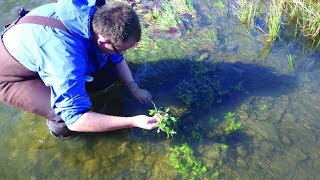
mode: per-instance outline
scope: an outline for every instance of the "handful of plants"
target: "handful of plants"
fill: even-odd
[[[157,133],[161,133],[159,132],[162,131],[166,133],[167,134],[167,138],[172,137],[174,136],[172,135],[177,133],[171,128],[172,124],[174,126],[178,119],[175,117],[171,115],[170,116],[169,110],[170,112],[170,108],[166,108],[164,111],[160,109],[162,108],[157,108],[155,104],[151,101],[151,102],[154,106],[154,109],[150,110],[149,111],[149,115],[153,116],[155,115],[160,119],[157,123],[158,126]]]

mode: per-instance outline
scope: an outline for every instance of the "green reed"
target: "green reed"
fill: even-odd
[[[294,62],[291,54],[289,54],[288,56],[287,54],[287,59],[289,66],[290,73],[291,72],[295,71],[294,70]]]
[[[256,7],[254,5],[254,1],[250,0],[252,1],[242,0],[240,0],[236,2],[236,6],[235,7],[236,11],[236,15],[241,21],[243,23],[248,27],[250,27],[250,28],[254,26],[254,20],[257,10],[256,12]]]
[[[296,23],[297,28],[296,30],[300,32],[303,35],[307,37],[312,40],[312,45],[316,47],[320,46],[320,13],[319,15],[320,9],[320,3],[316,1],[312,0],[287,0],[286,3],[286,11],[289,12],[289,16],[290,20],[292,23]]]
[[[295,38],[299,33],[304,36],[311,40],[311,45],[316,48],[320,45],[320,2],[316,0],[271,0],[268,5],[268,10],[267,15],[265,21],[268,26],[268,34],[266,34],[267,38],[268,45],[272,45],[275,40],[279,37],[280,27],[283,25],[292,25],[297,28],[293,34]],[[238,0],[235,4],[236,16],[245,24],[249,27],[254,27],[254,17],[258,15],[257,7],[263,7],[264,5],[261,1],[257,0]],[[281,20],[281,18],[289,20],[286,22]]]
[[[269,7],[269,15],[267,19],[268,27],[269,31],[267,37],[268,37],[267,40],[269,43],[273,43],[279,35],[280,27],[281,23],[281,19],[283,6],[283,1],[281,0],[272,0]]]

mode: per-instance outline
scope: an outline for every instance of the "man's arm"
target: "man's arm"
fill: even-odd
[[[124,58],[122,61],[115,65],[118,75],[122,81],[126,84],[131,92],[141,103],[145,103],[151,101],[152,97],[151,93],[149,91],[142,89],[140,89],[136,82],[134,80],[132,76],[132,74],[125,60]]]
[[[127,84],[134,81],[132,74],[125,59],[123,59],[123,60],[115,65],[119,78],[126,84]]]
[[[73,131],[84,132],[100,132],[109,131],[126,128],[137,127],[150,130],[156,128],[157,124],[158,118],[154,117],[150,117],[145,115],[140,115],[129,117],[124,117],[107,115],[96,113],[91,111],[87,111],[89,112],[84,113],[80,118],[73,123],[69,125],[67,125],[69,129]],[[137,99],[141,102],[145,102],[150,101],[152,97],[151,94],[147,91],[139,88],[137,84],[135,83],[130,70],[125,60],[123,60],[115,65],[118,75],[123,82],[127,85],[129,89]]]
[[[78,120],[71,124],[66,126],[72,131],[85,132],[100,132],[109,131],[126,128],[137,127],[150,130],[155,128],[157,127],[156,123],[158,119],[155,117],[151,117],[143,115],[134,116],[130,117],[124,117],[107,115],[96,113],[91,111],[87,111],[89,112],[84,113]]]

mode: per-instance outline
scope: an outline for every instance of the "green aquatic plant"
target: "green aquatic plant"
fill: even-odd
[[[279,38],[279,33],[280,29],[282,12],[283,8],[283,1],[281,0],[273,0],[269,3],[271,3],[269,7],[269,15],[267,20],[268,26],[269,31],[267,37],[268,37],[267,41],[271,44],[275,41],[278,36]]]
[[[262,105],[260,109],[263,110],[269,110],[269,107],[266,105]]]
[[[153,17],[155,20],[155,25],[161,30],[168,30],[171,28],[178,28],[180,20],[175,9],[168,3],[164,2],[162,5],[163,9],[158,8],[155,6],[152,10],[151,12]]]
[[[290,19],[289,21],[296,24],[297,27],[296,30],[299,31],[305,36],[311,39],[312,41],[312,45],[317,48],[320,44],[320,13],[319,15],[320,10],[320,6],[318,1],[310,0],[287,0],[285,3],[285,8],[288,13],[288,15]]]
[[[215,145],[214,143],[213,148],[216,154],[220,155],[221,153],[229,148],[230,147],[226,144],[220,143],[222,144],[218,143],[216,144]],[[220,164],[219,162],[218,164]]]
[[[178,98],[186,105],[188,109],[192,109],[193,112],[200,112],[209,111],[212,107],[212,105],[222,102],[222,99],[229,91],[224,89],[219,80],[213,79],[210,75],[209,69],[203,64],[199,63],[193,63],[188,71],[190,74],[188,78],[182,81],[177,85],[178,93]]]
[[[239,0],[234,3],[235,15],[245,24],[249,27],[252,27],[254,24],[254,18],[260,14],[261,7],[266,5],[269,9],[266,16],[260,16],[265,17],[265,21],[268,27],[268,34],[266,34],[268,44],[267,48],[270,48],[275,40],[279,37],[280,27],[286,23],[293,25],[295,27],[294,38],[299,33],[311,41],[311,46],[315,49],[319,47],[320,43],[320,5],[319,1],[311,0],[272,0],[267,4],[259,0]],[[254,26],[263,31],[260,27]]]
[[[177,12],[182,15],[185,14],[189,14],[193,16],[195,16],[196,12],[196,11],[193,6],[192,0],[171,0],[170,3],[171,5],[176,11]]]
[[[291,72],[295,71],[294,70],[294,62],[291,54],[289,54],[288,56],[287,54],[287,59],[289,66],[290,73]]]
[[[235,113],[229,112],[225,115],[224,119],[225,119],[224,127],[224,131],[225,135],[230,134],[242,129],[243,127],[242,123],[240,122],[236,122],[236,120]]]
[[[154,106],[154,109],[150,110],[149,111],[149,115],[153,116],[157,116],[159,119],[158,124],[157,122],[158,128],[157,133],[161,133],[159,132],[162,131],[166,133],[167,134],[167,138],[173,137],[174,133],[175,135],[176,133],[171,126],[174,126],[176,123],[178,119],[170,114],[170,112],[169,114],[170,108],[166,108],[163,112],[161,109],[162,108],[157,108],[155,104],[151,101]]]
[[[218,119],[213,117],[210,117],[209,122],[210,125],[212,126],[216,126],[216,124],[218,121]]]
[[[241,21],[243,23],[248,27],[253,27],[254,25],[254,19],[257,11],[255,5],[254,7],[255,2],[252,0],[238,0],[236,3],[235,10],[236,8],[236,15]]]
[[[213,4],[214,6],[224,8],[225,6],[222,0],[220,0],[218,1]]]
[[[203,137],[203,135],[198,131],[193,130],[191,133],[191,136],[193,140],[201,141]]]
[[[197,161],[193,154],[193,151],[190,146],[189,147],[186,143],[179,146],[175,146],[177,147],[170,148],[170,154],[169,159],[175,169],[184,176],[188,176],[188,179],[195,179],[196,177],[200,177],[206,174],[207,170],[206,166],[202,165],[202,161]]]
[[[129,59],[131,62],[138,63],[149,61],[156,61],[166,59],[189,59],[199,55],[196,53],[202,51],[209,52],[213,51],[218,44],[218,42],[214,26],[208,26],[210,27],[197,29],[194,33],[195,38],[191,38],[186,36],[182,36],[178,38],[158,38],[146,28],[142,28],[142,35],[141,39],[138,44],[135,48],[128,49],[125,54],[126,59]],[[208,57],[210,57],[210,53],[208,53]],[[194,51],[190,51],[191,48]]]

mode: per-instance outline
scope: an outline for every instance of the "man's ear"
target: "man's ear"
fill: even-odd
[[[100,35],[98,35],[98,39],[97,40],[99,45],[109,43],[109,40],[106,38]]]

